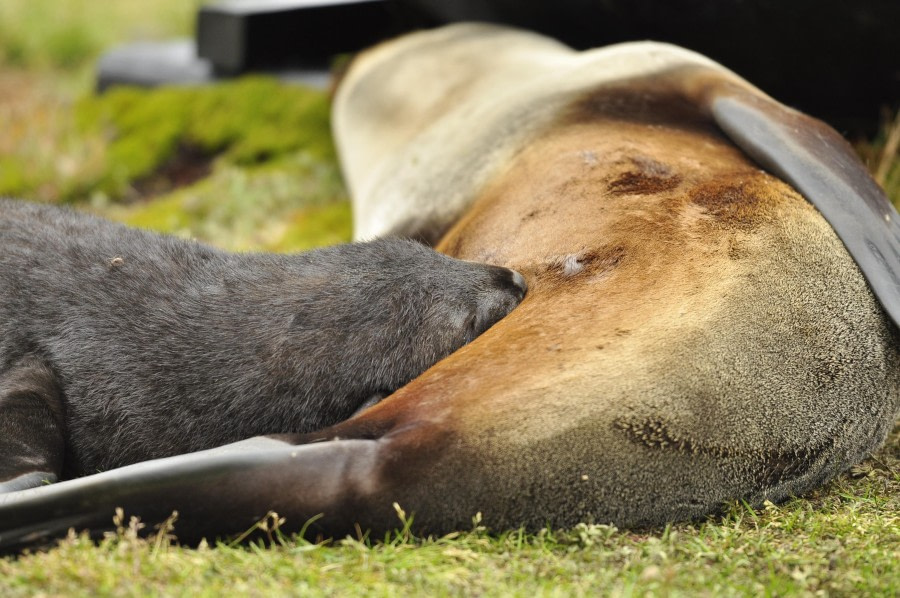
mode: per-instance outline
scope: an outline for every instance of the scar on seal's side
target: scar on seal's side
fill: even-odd
[[[451,259],[415,242],[394,239],[342,245],[295,255],[227,253],[201,244],[133,229],[65,209],[0,199],[0,482],[21,476],[73,477],[149,459],[200,450],[266,433],[309,432],[347,418],[374,396],[387,395],[490,327],[519,303],[526,288],[521,276],[509,269]]]

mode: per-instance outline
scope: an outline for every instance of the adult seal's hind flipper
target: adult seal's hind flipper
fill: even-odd
[[[818,209],[833,228],[857,264],[881,305],[894,323],[900,327],[900,217],[891,202],[865,169],[847,142],[830,127],[815,119],[795,111],[760,94],[752,94],[727,84],[710,93],[706,99],[714,120],[735,144],[761,165],[790,184]]]
[[[205,537],[212,540],[242,533],[272,510],[287,519],[285,529],[297,531],[311,518],[325,513],[330,531],[352,531],[352,518],[366,513],[361,502],[372,489],[373,461],[380,447],[374,440],[343,440],[299,446],[264,437],[259,437],[210,450],[145,462],[47,486],[0,495],[0,552],[14,552],[28,547],[47,546],[66,535],[68,529],[87,530],[95,537],[115,528],[113,521],[115,509],[121,507],[127,517],[138,516],[148,529],[178,512],[175,533],[181,542],[194,543]]]

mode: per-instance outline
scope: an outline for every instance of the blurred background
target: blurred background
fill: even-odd
[[[350,240],[350,211],[330,138],[327,92],[251,75],[214,85],[145,89],[118,87],[99,95],[94,92],[97,60],[102,53],[120,43],[193,36],[198,0],[155,0],[141,3],[130,0],[2,0],[0,10],[0,194],[54,203],[71,203],[133,225],[201,239],[229,249],[297,250]]]
[[[285,84],[252,68],[211,85],[168,86],[152,89],[115,86],[100,95],[95,92],[99,56],[124,43],[194,37],[200,0],[156,0],[140,3],[129,0],[2,0],[0,10],[0,194],[41,201],[73,204],[130,224],[201,239],[229,249],[298,250],[350,240],[350,210],[330,139],[327,92],[295,83]],[[579,47],[591,46],[594,35],[606,42],[652,37],[677,42],[712,55],[776,97],[828,120],[847,136],[896,204],[900,203],[900,122],[892,98],[898,83],[892,73],[900,58],[892,54],[891,18],[900,3],[864,0],[847,13],[845,27],[838,27],[846,4],[827,1],[759,2],[682,0],[665,3],[650,0],[590,2],[566,0],[569,11],[553,11],[542,2],[501,0],[453,2],[397,0],[403,27],[465,19],[471,17],[544,29]]]

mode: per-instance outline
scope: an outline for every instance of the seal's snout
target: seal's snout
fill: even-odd
[[[528,288],[526,281],[523,275],[518,272],[514,270],[510,270],[512,277],[512,281],[513,285],[519,289],[519,301],[521,302],[527,292]]]
[[[527,292],[527,284],[523,276],[514,270],[497,266],[491,266],[491,285],[479,298],[472,336],[478,336],[511,312],[524,298]]]
[[[516,271],[504,267],[496,266],[492,266],[494,275],[494,280],[496,287],[501,293],[506,294],[515,299],[515,303],[514,307],[523,300],[527,292],[528,288],[526,281],[523,275]]]

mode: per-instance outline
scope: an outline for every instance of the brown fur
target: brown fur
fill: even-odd
[[[397,499],[429,526],[445,530],[463,525],[479,510],[493,526],[571,524],[584,519],[627,525],[655,524],[712,513],[727,499],[776,500],[807,490],[862,458],[885,437],[900,406],[900,358],[894,333],[841,242],[815,209],[785,183],[762,171],[714,125],[701,98],[716,87],[750,89],[728,72],[688,65],[661,71],[658,75],[591,86],[567,96],[547,95],[552,115],[539,110],[509,152],[482,171],[492,175],[463,184],[470,198],[436,248],[459,258],[502,264],[525,274],[530,295],[508,318],[366,414],[316,437],[385,436],[395,458],[385,462],[370,501]],[[444,102],[424,120],[411,119],[426,137],[441,128]],[[433,165],[413,140],[398,150],[418,157],[423,178]],[[367,101],[377,102],[362,59],[362,75]],[[461,40],[451,53],[475,52],[475,44]],[[483,58],[502,71],[507,56]],[[420,198],[422,213],[430,214],[432,198]],[[418,219],[413,226],[425,228],[441,220]],[[445,161],[433,166],[453,171],[462,166]],[[377,195],[362,195],[356,202],[378,202]],[[390,189],[390,178],[369,188]],[[497,128],[488,120],[472,131]],[[369,140],[347,135],[344,144]]]

